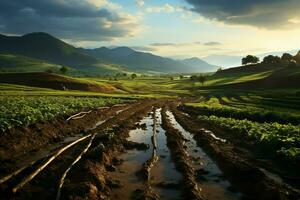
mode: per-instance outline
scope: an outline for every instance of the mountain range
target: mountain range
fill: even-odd
[[[128,47],[118,47],[111,49],[104,47],[92,49],[77,48],[47,33],[31,33],[21,36],[10,36],[0,35],[0,54],[11,54],[16,56],[18,55],[41,60],[53,64],[60,65],[64,65],[69,67],[76,71],[86,75],[101,75],[127,72],[150,73],[178,73],[207,72],[214,71],[218,68],[198,58],[194,58],[183,60],[175,60],[144,52],[136,51]]]

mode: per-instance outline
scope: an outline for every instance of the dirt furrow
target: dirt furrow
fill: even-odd
[[[225,174],[228,179],[232,182],[234,186],[244,193],[248,198],[253,199],[262,199],[266,200],[283,199],[297,199],[299,196],[299,192],[293,189],[288,186],[277,181],[258,167],[253,163],[241,152],[240,153],[236,151],[234,146],[228,142],[223,142],[219,140],[214,139],[202,126],[197,123],[197,120],[177,110],[176,106],[174,104],[172,107],[172,111],[177,121],[187,130],[193,134],[198,144],[202,146],[217,162],[219,166]]]
[[[183,175],[183,179],[184,197],[188,199],[205,199],[201,192],[201,188],[200,187],[196,181],[195,177],[195,170],[192,165],[188,154],[184,146],[184,142],[185,140],[180,132],[172,126],[166,114],[166,106],[162,111],[162,119],[163,127],[166,131],[167,139],[167,144],[171,151],[172,159],[174,160],[176,167]]]
[[[66,179],[66,183],[62,189],[62,198],[77,199],[108,199],[112,198],[112,189],[116,187],[121,187],[118,181],[111,179],[108,172],[114,171],[116,166],[123,162],[116,157],[124,152],[126,148],[130,149],[135,148],[141,148],[145,146],[144,144],[129,143],[126,139],[130,130],[135,126],[136,122],[150,110],[154,102],[149,101],[137,106],[131,108],[119,113],[118,118],[111,118],[108,122],[107,128],[111,127],[113,129],[107,130],[102,133],[108,132],[111,137],[105,139],[96,137],[90,149],[80,162],[75,166]]]
[[[55,182],[58,183],[58,178],[56,178],[58,174],[63,174],[64,170],[68,164],[66,163],[73,163],[75,158],[84,150],[85,144],[82,144],[77,147],[69,150],[62,154],[60,158],[55,161],[55,163],[51,164],[42,174],[37,176],[37,180],[33,180],[32,184],[26,185],[26,187],[16,194],[11,196],[6,196],[5,199],[10,199],[10,197],[18,199],[30,199],[35,196],[43,195],[43,187],[48,190],[47,194],[49,194],[49,188],[52,195],[44,195],[43,198],[45,199],[50,198],[48,199],[53,199],[53,194],[55,190],[54,188]],[[94,129],[89,131],[90,134],[93,134],[97,132],[104,132],[103,129],[107,129],[108,127],[112,127],[118,120],[114,118],[119,118],[123,121],[126,116],[125,114],[122,118],[122,115],[123,112],[118,112],[118,114],[113,118],[108,118],[110,119],[103,123]],[[134,104],[129,107],[125,109],[129,109],[141,104]],[[121,107],[114,107],[115,112],[121,109]],[[127,115],[132,112],[128,111]]]

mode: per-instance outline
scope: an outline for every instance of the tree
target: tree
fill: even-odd
[[[217,69],[217,72],[221,72],[223,70],[221,66],[220,68]]]
[[[60,72],[64,74],[68,71],[68,68],[64,66],[60,68]]]
[[[202,85],[203,86],[207,79],[207,76],[203,75],[199,75],[198,78],[198,80]]]
[[[183,75],[180,75],[180,80],[181,80],[185,77]]]
[[[264,56],[263,63],[268,64],[276,64],[281,63],[281,58],[277,56],[269,55],[265,57]]]
[[[137,75],[135,73],[131,75],[131,79],[133,80],[138,77],[137,76]]]
[[[284,53],[281,58],[281,60],[285,61],[289,61],[288,62],[294,59],[294,58],[291,54],[287,53]]]
[[[242,58],[242,65],[253,64],[255,64],[259,62],[259,58],[255,56],[251,55],[247,55],[246,57]]]

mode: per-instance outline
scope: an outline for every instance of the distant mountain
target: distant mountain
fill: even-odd
[[[193,58],[189,58],[187,59],[181,60],[182,63],[193,68],[195,69],[193,70],[199,70],[197,71],[201,70],[201,72],[211,72],[216,71],[219,67],[215,65],[212,65],[203,60],[196,57],[191,57]]]
[[[187,73],[196,72],[200,72],[215,71],[216,67],[205,62],[199,59],[194,58],[190,60],[189,59],[181,61],[177,61],[172,59],[159,56],[149,53],[142,52],[134,50],[128,47],[119,47],[111,49],[104,47],[94,49],[80,49],[82,52],[87,54],[109,62],[124,66],[129,69],[134,71],[147,72],[155,72],[160,73],[158,72],[169,73],[179,73],[183,72]]]
[[[8,36],[0,35],[0,52],[5,53],[16,54],[34,58],[48,61],[52,63],[72,66],[75,65],[90,64],[98,62],[94,57],[80,53],[76,48],[46,33],[31,33],[23,36]]]
[[[44,61],[58,65],[66,65],[85,75],[100,75],[132,72],[163,73],[179,73],[183,72],[188,73],[195,72],[214,71],[215,67],[198,59],[193,58],[192,60],[178,61],[172,59],[159,56],[153,54],[136,51],[128,47],[117,47],[112,49],[104,47],[93,49],[76,48],[73,46],[49,34],[39,32],[41,33],[32,33],[21,36],[10,36],[0,35],[0,54],[19,55]],[[209,68],[213,68],[210,71]]]

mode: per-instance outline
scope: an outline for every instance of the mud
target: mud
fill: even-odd
[[[219,140],[214,139],[208,132],[203,129],[203,125],[194,118],[185,115],[179,111],[173,105],[172,110],[176,119],[184,128],[193,134],[198,144],[206,150],[217,162],[219,166],[226,176],[233,184],[233,186],[243,192],[248,198],[253,199],[299,199],[300,195],[300,192],[283,183],[279,182],[261,169],[253,159],[242,152],[236,151],[236,148],[231,143],[227,142],[225,143]]]
[[[10,192],[12,188],[27,175],[37,168],[48,156],[43,157],[31,166],[9,180],[0,185],[1,199],[116,199],[213,199],[298,199],[299,193],[286,185],[279,183],[271,177],[271,174],[255,166],[251,159],[241,153],[235,151],[235,147],[226,139],[214,132],[208,131],[191,116],[183,113],[177,109],[178,101],[160,100],[146,100],[126,105],[115,106],[101,111],[102,112],[93,111],[77,121],[79,125],[73,130],[78,130],[81,135],[75,135],[71,137],[64,137],[64,142],[60,141],[53,144],[59,146],[66,144],[83,135],[92,134],[92,140],[85,140],[68,149],[41,172],[36,177],[15,193]],[[64,127],[71,126],[76,120],[70,120]],[[47,152],[46,146],[40,150]],[[13,169],[3,168],[8,172]]]

